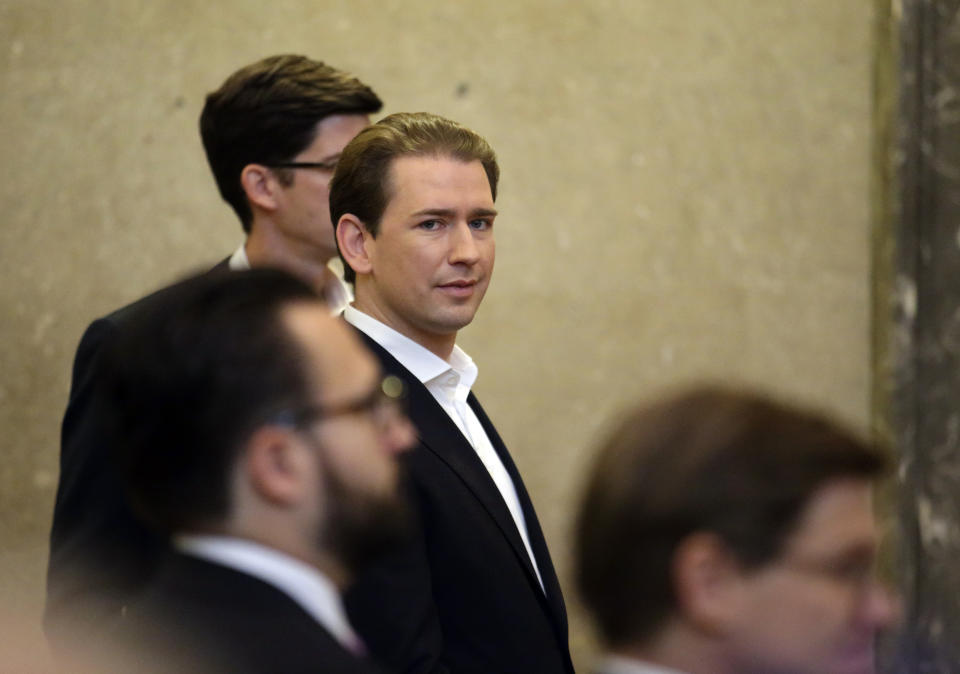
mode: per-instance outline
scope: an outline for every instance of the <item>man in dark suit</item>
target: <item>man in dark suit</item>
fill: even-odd
[[[415,433],[397,403],[402,388],[396,379],[384,379],[379,366],[351,329],[329,315],[329,307],[303,282],[280,270],[261,269],[232,274],[200,274],[161,291],[138,306],[114,341],[104,349],[99,394],[117,430],[116,461],[130,503],[143,520],[172,538],[173,550],[128,610],[114,637],[122,651],[134,653],[129,666],[138,671],[251,673],[374,672],[343,610],[340,593],[359,568],[403,538],[405,503],[400,496],[398,454],[410,447]]]
[[[879,538],[871,503],[871,489],[888,464],[886,455],[817,413],[779,404],[760,394],[700,387],[639,408],[624,418],[603,445],[588,481],[575,532],[575,562],[578,587],[588,608],[593,613],[610,653],[598,671],[607,674],[866,674],[874,671],[874,638],[895,619],[895,605],[873,574]]]
[[[236,212],[246,234],[245,244],[216,268],[236,270],[269,266],[287,269],[317,288],[324,288],[332,306],[346,303],[345,288],[326,265],[336,253],[328,207],[328,183],[343,146],[370,121],[368,115],[382,107],[378,96],[362,82],[323,63],[300,56],[272,56],[240,69],[208,96],[199,123],[205,151],[222,197]],[[128,601],[147,581],[163,548],[162,542],[132,517],[107,457],[113,442],[91,395],[98,375],[99,349],[123,326],[131,306],[91,323],[81,340],[74,363],[70,398],[62,426],[60,479],[54,512],[48,573],[45,630],[55,647],[64,631],[72,634],[101,630],[119,615]]]
[[[454,122],[426,113],[392,115],[363,131],[345,148],[331,185],[331,214],[337,225],[338,247],[345,264],[345,278],[355,283],[355,300],[343,317],[360,331],[386,371],[407,382],[410,417],[419,431],[419,444],[408,456],[409,491],[420,529],[414,545],[359,580],[347,600],[350,615],[373,652],[402,672],[512,673],[572,673],[563,598],[534,508],[506,447],[470,389],[478,373],[472,359],[455,344],[458,331],[470,323],[484,295],[493,271],[495,200],[499,171],[493,150],[483,138]]]

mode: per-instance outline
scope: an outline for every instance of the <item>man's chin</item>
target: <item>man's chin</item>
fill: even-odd
[[[333,552],[354,575],[402,546],[409,538],[411,530],[410,511],[408,504],[401,498],[392,495],[369,500],[362,504],[353,503],[349,507],[356,510],[349,514],[344,513],[328,542]]]
[[[460,330],[468,326],[473,320],[477,311],[478,307],[471,304],[464,304],[460,305],[447,307],[440,315],[436,316],[433,322],[433,333],[443,335],[454,335]]]
[[[861,647],[850,649],[843,653],[837,660],[837,667],[833,670],[838,674],[872,674],[876,671],[874,650],[872,646],[866,647]]]

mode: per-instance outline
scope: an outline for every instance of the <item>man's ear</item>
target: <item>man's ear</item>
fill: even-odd
[[[247,164],[241,172],[241,184],[248,200],[263,209],[269,211],[275,210],[278,206],[276,194],[281,185],[275,175],[269,168],[259,164]]]
[[[294,431],[282,426],[267,425],[256,430],[249,439],[243,469],[250,488],[255,493],[261,498],[275,505],[281,506],[294,505],[303,497],[304,490],[309,489],[308,471],[313,469],[308,459],[310,450]]]
[[[741,609],[743,579],[741,565],[725,543],[716,534],[700,532],[689,536],[678,545],[673,557],[671,570],[677,601],[678,614],[701,631],[710,634],[724,634]]]
[[[368,274],[373,270],[368,245],[373,239],[363,222],[353,215],[348,213],[341,216],[336,226],[336,236],[340,252],[346,263],[358,274]]]

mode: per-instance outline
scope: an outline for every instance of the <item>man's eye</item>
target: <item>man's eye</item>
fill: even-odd
[[[440,220],[427,220],[419,223],[419,228],[429,231],[433,231],[438,229],[441,225]]]
[[[832,573],[839,579],[846,582],[859,583],[866,582],[875,575],[875,562],[871,559],[849,559],[839,561],[832,566]]]
[[[492,226],[492,222],[488,220],[484,219],[477,219],[470,222],[470,228],[477,230],[489,230]]]

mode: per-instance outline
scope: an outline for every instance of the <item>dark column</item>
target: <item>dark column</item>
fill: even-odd
[[[878,429],[900,452],[898,562],[905,612],[900,655],[884,667],[888,671],[919,673],[960,672],[960,0],[887,0],[878,3],[880,35],[876,74],[877,146],[875,191],[875,358],[874,415]]]

